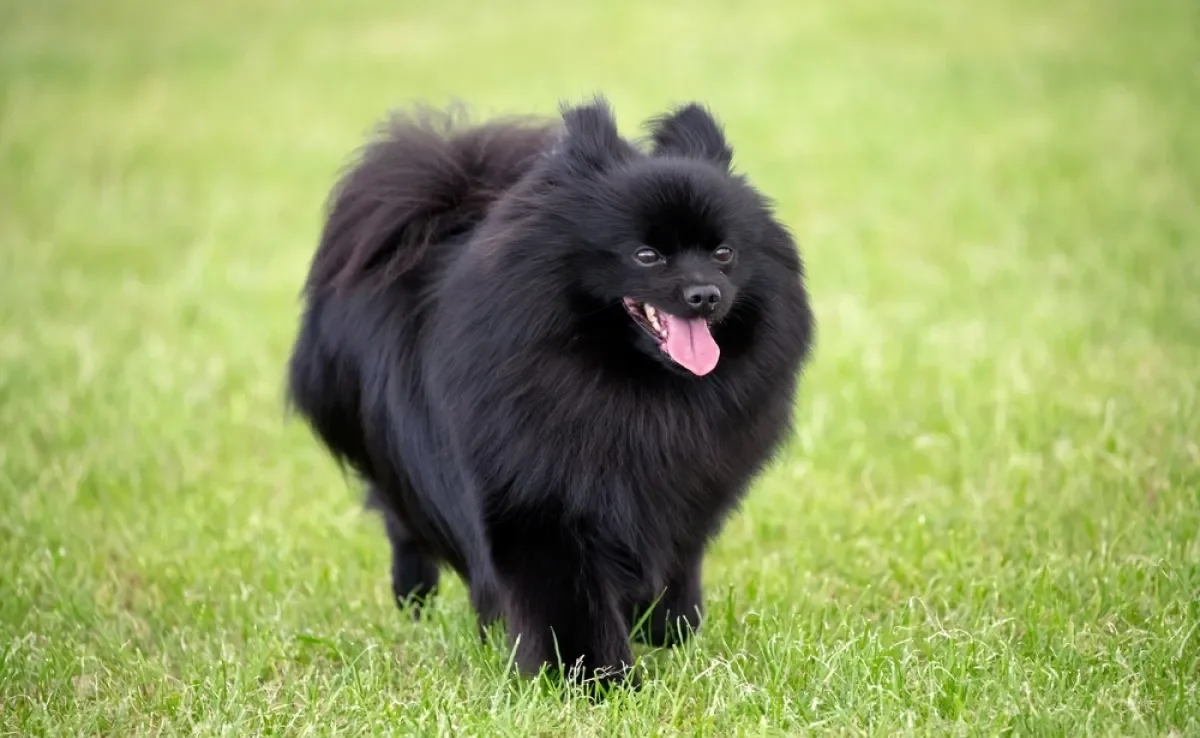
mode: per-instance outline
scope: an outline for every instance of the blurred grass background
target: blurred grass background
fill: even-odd
[[[1190,0],[931,1],[511,3],[274,0],[165,2],[0,1],[0,730],[22,735],[89,733],[710,734],[880,733],[1193,734],[1200,732],[1200,408],[1200,6]],[[326,193],[340,167],[390,107],[463,98],[480,114],[538,112],[604,92],[630,134],[643,118],[690,98],[708,102],[725,123],[740,167],[771,195],[802,243],[821,330],[791,445],[717,543],[705,571],[711,617],[701,638],[678,652],[649,654],[647,688],[596,706],[503,676],[506,653],[478,646],[462,588],[453,583],[433,623],[409,624],[389,604],[386,540],[306,430],[283,416],[281,374]]]

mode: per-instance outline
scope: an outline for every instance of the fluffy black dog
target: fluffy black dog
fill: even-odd
[[[649,140],[639,147],[621,137],[605,101],[564,109],[561,121],[506,120],[462,126],[451,116],[424,114],[391,121],[334,189],[327,222],[306,285],[306,309],[290,363],[289,398],[334,455],[366,480],[372,505],[382,511],[393,550],[392,586],[398,599],[424,599],[435,590],[442,563],[464,578],[482,626],[503,617],[524,672],[565,664],[574,676],[614,682],[629,676],[631,627],[652,644],[673,644],[698,625],[701,614],[701,564],[706,545],[788,433],[801,366],[809,353],[813,323],[796,246],[761,194],[730,168],[732,153],[718,124],[702,106],[690,104],[649,122]]]

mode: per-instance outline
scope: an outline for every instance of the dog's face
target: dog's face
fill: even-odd
[[[616,227],[593,245],[592,257],[581,281],[597,300],[620,304],[627,315],[635,345],[652,356],[699,377],[710,373],[717,366],[721,352],[714,331],[737,303],[745,278],[754,266],[754,230],[738,226],[736,207],[719,176],[697,164],[651,160],[614,178],[614,191],[620,194],[609,214]]]
[[[670,369],[702,377],[714,370],[720,361],[719,328],[731,312],[753,300],[752,277],[766,266],[759,246],[769,215],[757,193],[729,172],[730,152],[715,121],[699,107],[690,106],[653,122],[653,146],[648,155],[637,151],[619,137],[608,111],[595,105],[568,112],[562,155],[567,165],[559,181],[564,194],[555,218],[566,230],[573,282],[588,295],[587,306],[620,306],[629,341]]]

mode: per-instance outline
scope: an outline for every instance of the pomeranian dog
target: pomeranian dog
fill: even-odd
[[[633,680],[631,638],[658,645],[677,644],[698,627],[702,614],[701,567],[707,545],[789,433],[799,379],[815,328],[797,247],[764,195],[731,168],[732,152],[720,126],[703,105],[687,104],[650,121],[644,141],[623,139],[605,99],[562,108],[561,119],[510,119],[467,125],[452,115],[426,112],[392,119],[335,186],[304,292],[305,308],[289,365],[288,399],[335,458],[365,480],[370,506],[382,513],[393,554],[392,587],[398,602],[419,604],[435,592],[443,564],[463,578],[481,627],[501,619],[514,643],[517,664],[524,673],[548,671],[607,684]]]

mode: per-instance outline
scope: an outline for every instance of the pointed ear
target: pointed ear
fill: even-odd
[[[575,172],[581,174],[593,174],[602,172],[614,165],[628,160],[633,153],[632,147],[621,138],[610,107],[604,99],[598,97],[590,103],[578,106],[563,106],[562,115],[565,127],[565,134],[561,146],[561,154]]]
[[[732,151],[728,145],[720,126],[708,110],[696,103],[690,103],[651,120],[649,126],[653,143],[652,154],[657,155],[669,155],[705,159],[728,169],[732,161]]]

